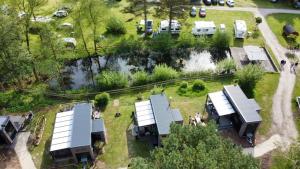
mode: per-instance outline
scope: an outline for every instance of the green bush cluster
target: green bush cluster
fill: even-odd
[[[199,92],[204,90],[205,89],[205,85],[204,81],[200,80],[195,80],[193,84],[192,89],[194,92]]]
[[[179,77],[179,73],[174,69],[170,67],[169,68],[166,64],[163,64],[155,66],[152,76],[152,80],[156,82],[160,81],[164,81],[177,78]]]
[[[151,79],[150,79],[148,74],[144,71],[139,71],[133,74],[133,76],[132,81],[133,79],[132,85],[135,86],[143,85],[148,83]]]
[[[126,32],[126,28],[123,22],[119,19],[115,17],[112,17],[108,19],[106,27],[106,32],[108,33],[117,35],[126,34],[127,30]]]
[[[179,87],[177,91],[178,94],[182,96],[188,96],[186,97],[197,96],[201,96],[207,93],[207,89],[205,85],[205,82],[201,80],[196,80],[191,84],[193,85],[189,86],[188,82],[185,81],[181,82]]]
[[[110,96],[108,93],[104,92],[95,96],[95,103],[94,101],[95,106],[101,109],[105,109],[109,102]]]
[[[118,72],[114,71],[104,71],[97,75],[96,77],[97,87],[101,90],[109,90],[114,89],[123,88],[128,86],[128,76],[123,73]]]

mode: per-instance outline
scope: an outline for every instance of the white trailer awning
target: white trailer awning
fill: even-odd
[[[231,114],[235,113],[235,112],[230,103],[222,91],[218,91],[220,92],[209,93],[208,96],[213,104],[219,116],[222,116]]]

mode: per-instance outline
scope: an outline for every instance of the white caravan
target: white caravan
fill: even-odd
[[[216,31],[216,27],[213,21],[195,21],[194,24],[195,24],[192,30],[192,34],[195,35],[211,35],[215,33]]]
[[[176,20],[172,20],[171,25],[171,34],[179,34],[181,29],[181,27],[180,23]],[[169,30],[169,20],[164,20],[160,22],[160,27],[159,25],[158,33],[162,33],[170,31]]]
[[[245,21],[243,20],[235,20],[234,24],[235,38],[242,38],[242,39],[246,37],[247,33],[247,26]]]

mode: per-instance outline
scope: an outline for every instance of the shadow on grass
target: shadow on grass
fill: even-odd
[[[234,39],[233,42],[233,46],[238,47],[243,47],[244,45],[244,39]]]
[[[150,152],[153,148],[150,144],[150,140],[146,139],[138,140],[136,140],[134,136],[133,137],[131,131],[130,127],[129,127],[126,132],[126,136],[127,142],[128,152],[129,158],[141,157],[146,158],[150,156]]]
[[[45,143],[45,148],[43,153],[41,157],[39,158],[42,158],[41,166],[39,167],[42,169],[50,168],[53,163],[53,161],[50,155],[49,148],[50,150],[51,139],[49,138]]]

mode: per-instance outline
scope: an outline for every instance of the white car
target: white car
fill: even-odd
[[[64,17],[68,16],[68,12],[65,10],[59,10],[53,13],[54,18],[55,17]]]
[[[234,0],[227,0],[226,3],[229,7],[234,7],[235,3]]]
[[[195,6],[194,5],[191,9],[190,15],[193,17],[195,17],[197,14],[197,10]]]

